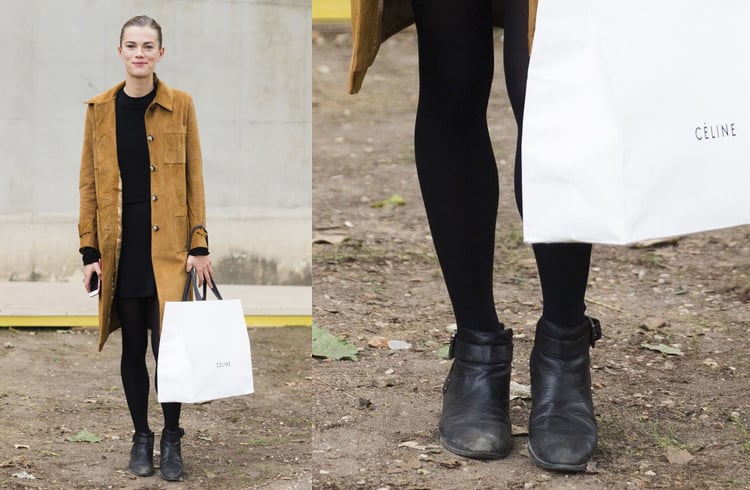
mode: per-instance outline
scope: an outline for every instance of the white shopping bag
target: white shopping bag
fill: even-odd
[[[524,238],[527,242],[575,241],[622,244],[750,223],[750,40],[750,3],[746,0],[699,1],[695,0],[540,0],[528,77],[522,142]]]
[[[197,403],[221,398],[254,393],[250,343],[240,300],[205,301],[200,301],[166,302],[159,351],[157,372],[158,388],[158,399],[159,403],[170,402]],[[218,290],[213,291],[220,298]]]

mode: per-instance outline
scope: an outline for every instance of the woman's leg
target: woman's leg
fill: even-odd
[[[412,0],[419,39],[420,94],[415,132],[415,150],[418,175],[434,243],[457,320],[458,332],[452,342],[451,350],[454,361],[443,388],[443,406],[439,427],[440,441],[448,450],[463,456],[482,459],[504,458],[512,448],[508,405],[512,347],[512,331],[504,330],[496,315],[492,288],[495,228],[498,200],[498,175],[487,126],[486,113],[493,72],[493,39],[490,0]]]
[[[117,308],[122,324],[122,353],[120,369],[125,394],[135,431],[145,433],[150,432],[147,415],[150,384],[145,358],[147,349],[148,341],[147,331],[148,327],[148,320],[145,300],[140,298],[125,299],[117,298]]]
[[[550,469],[572,471],[584,470],[596,447],[597,432],[591,393],[589,348],[600,333],[598,321],[586,317],[584,300],[588,276],[591,252],[591,244],[551,243],[533,245],[539,271],[544,306],[542,317],[537,325],[534,347],[530,357],[530,369],[532,389],[532,407],[529,422],[529,453],[540,466]],[[522,211],[521,162],[521,147],[523,115],[528,65],[528,2],[524,0],[506,0],[505,5],[505,43],[504,50],[506,81],[510,99],[518,125],[518,137],[515,168],[516,199],[519,210]]]
[[[158,355],[160,340],[160,314],[158,298],[154,297],[148,299],[148,309],[149,327],[151,331],[152,350],[158,367]],[[164,420],[164,428],[170,430],[178,430],[181,411],[181,403],[161,403]],[[157,373],[155,373],[155,386],[158,393]]]
[[[162,432],[160,444],[160,474],[163,479],[170,481],[176,481],[181,479],[183,472],[183,466],[180,440],[184,433],[183,429],[179,427],[181,408],[181,403],[161,403],[164,420],[164,428]],[[160,341],[160,311],[158,298],[154,297],[149,299],[148,307],[150,320],[149,324],[152,334],[152,349],[158,367],[158,357]]]
[[[451,0],[414,0],[413,5],[419,40],[419,63],[420,87],[415,132],[415,154],[419,180],[434,243],[459,329],[493,332],[501,328],[495,311],[492,282],[496,219],[498,200],[498,175],[487,126],[486,113],[493,73],[493,45],[490,4],[488,0],[466,2]]]
[[[585,308],[584,299],[587,283],[592,248],[590,244],[572,243],[539,243],[533,245],[541,282],[543,301],[543,317],[556,324],[564,326],[576,326],[585,320]],[[505,5],[504,62],[507,89],[518,127],[518,137],[515,164],[515,192],[518,209],[522,212],[522,188],[521,181],[522,171],[521,140],[528,65],[529,61],[527,36],[528,28],[528,2],[524,0],[506,0]]]
[[[122,323],[122,341],[121,374],[125,395],[135,430],[130,457],[129,467],[130,471],[139,476],[149,476],[154,473],[153,460],[153,454],[154,436],[149,427],[148,420],[148,413],[149,379],[145,359],[148,341],[147,331],[148,327],[147,300],[139,298],[126,299],[116,298],[118,312]]]

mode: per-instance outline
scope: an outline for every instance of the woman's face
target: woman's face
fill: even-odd
[[[151,78],[157,64],[162,58],[165,50],[160,46],[158,38],[158,32],[153,28],[146,26],[129,26],[124,30],[121,43],[118,47],[118,54],[125,64],[126,72],[130,77],[139,78]]]

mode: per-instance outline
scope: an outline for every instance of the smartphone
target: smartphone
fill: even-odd
[[[89,296],[94,297],[98,295],[100,290],[101,282],[99,276],[96,272],[93,272],[89,284]]]

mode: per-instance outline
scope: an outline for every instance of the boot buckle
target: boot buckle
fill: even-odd
[[[591,337],[590,344],[593,349],[597,340],[601,339],[602,335],[601,326],[599,320],[595,318],[587,317],[591,324]]]
[[[454,348],[456,339],[456,335],[452,334],[448,352],[448,359],[454,359]]]

